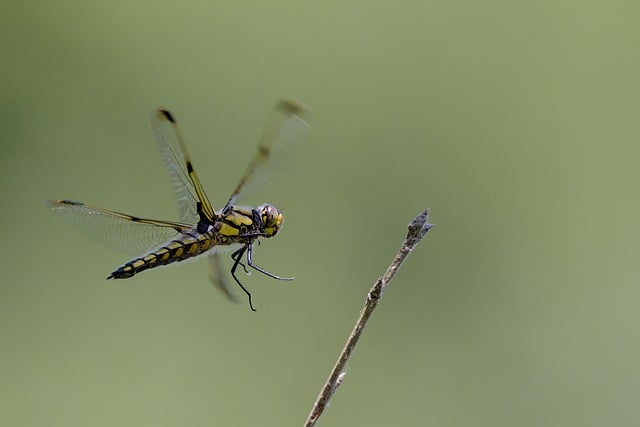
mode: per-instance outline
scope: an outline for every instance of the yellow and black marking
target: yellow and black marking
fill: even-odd
[[[212,233],[197,236],[186,232],[181,240],[173,240],[166,245],[144,256],[131,260],[113,272],[107,279],[119,279],[128,278],[142,271],[152,268],[180,261],[203,254],[209,250],[217,243],[217,235]]]
[[[173,240],[158,249],[143,256],[131,260],[114,271],[107,279],[120,279],[129,278],[142,271],[164,265],[181,261],[204,254],[216,245],[226,245],[235,244],[250,245],[260,237],[268,238],[276,234],[283,221],[282,215],[277,209],[270,205],[265,205],[259,210],[246,210],[234,208],[229,208],[219,216],[215,218],[210,230],[203,233],[197,232],[197,227],[181,234],[181,238]],[[142,219],[136,218],[137,221],[150,221]]]
[[[181,261],[208,253],[213,256],[215,247],[233,245],[240,246],[231,256],[233,263],[231,274],[236,282],[249,297],[249,306],[254,310],[251,300],[251,295],[234,274],[240,265],[246,272],[248,267],[279,280],[292,280],[292,278],[277,276],[253,264],[252,257],[253,245],[257,239],[275,237],[283,223],[283,214],[271,205],[265,204],[255,209],[238,209],[235,204],[255,177],[268,172],[268,168],[273,165],[272,154],[280,153],[287,142],[297,140],[309,127],[303,117],[306,109],[293,101],[281,101],[276,107],[268,122],[253,158],[222,210],[217,213],[207,197],[194,168],[181,132],[174,116],[166,109],[156,109],[151,114],[151,127],[174,190],[180,215],[180,222],[165,221],[143,218],[67,200],[56,200],[48,202],[50,208],[109,246],[128,252],[139,253],[152,248],[157,248],[125,263],[110,274],[108,279],[120,279],[129,278],[145,270]],[[242,260],[246,255],[246,267]]]

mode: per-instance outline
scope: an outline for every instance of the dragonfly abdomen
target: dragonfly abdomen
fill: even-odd
[[[181,240],[173,240],[162,247],[141,257],[133,259],[116,269],[107,279],[122,279],[129,278],[142,271],[164,265],[185,260],[202,254],[206,252],[218,242],[215,235],[205,234],[197,237],[189,236]]]

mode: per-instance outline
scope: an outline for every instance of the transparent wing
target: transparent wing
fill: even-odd
[[[169,174],[179,210],[180,221],[187,223],[197,223],[200,219],[200,210],[212,222],[215,216],[214,210],[206,195],[192,164],[182,135],[175,119],[169,111],[161,109],[157,109],[151,112],[151,122],[152,130],[157,142],[160,153]]]
[[[243,176],[231,195],[227,205],[234,205],[239,199],[256,190],[262,184],[269,182],[269,178],[275,168],[281,165],[284,156],[292,150],[293,146],[301,142],[311,129],[304,117],[307,112],[306,108],[300,104],[287,100],[282,100],[277,104],[268,120],[256,152]]]
[[[48,207],[61,216],[70,223],[85,232],[99,242],[118,251],[136,256],[156,248],[181,233],[191,230],[192,226],[186,224],[153,220],[136,217],[100,208],[89,206],[79,202],[64,200],[47,201]]]
[[[237,303],[239,301],[231,291],[231,289],[220,253],[216,251],[214,251],[209,254],[210,268],[210,279],[214,286],[216,288],[220,291],[230,300]]]

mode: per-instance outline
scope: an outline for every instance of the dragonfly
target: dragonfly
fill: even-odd
[[[179,222],[144,218],[68,200],[47,200],[49,208],[102,243],[117,250],[129,253],[134,257],[113,271],[106,279],[126,279],[146,270],[206,255],[210,261],[213,283],[230,298],[234,298],[224,277],[220,249],[231,248],[231,276],[247,296],[250,309],[255,312],[251,294],[236,275],[239,266],[249,274],[248,267],[274,279],[288,281],[294,278],[276,275],[253,263],[253,250],[262,238],[273,238],[283,226],[284,218],[282,212],[272,205],[265,203],[255,208],[242,208],[236,204],[250,189],[267,180],[275,165],[274,157],[280,157],[304,139],[310,127],[306,119],[307,109],[296,101],[280,100],[273,109],[255,153],[241,179],[222,209],[217,212],[204,191],[187,150],[181,130],[173,114],[162,108],[152,111],[150,121],[160,154],[169,175],[179,212]]]

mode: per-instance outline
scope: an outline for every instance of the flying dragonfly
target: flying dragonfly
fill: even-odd
[[[303,139],[310,127],[305,118],[306,108],[293,101],[283,100],[276,105],[268,121],[254,157],[222,210],[216,211],[206,195],[188,153],[182,134],[173,114],[164,109],[157,109],[151,112],[151,126],[162,158],[169,175],[177,202],[180,219],[176,222],[138,217],[69,200],[51,200],[46,203],[54,211],[101,242],[116,249],[136,256],[113,271],[106,279],[125,279],[149,269],[205,255],[209,257],[213,271],[214,284],[228,296],[233,297],[222,275],[219,249],[226,246],[236,249],[231,254],[232,264],[231,275],[247,296],[251,310],[255,311],[250,293],[235,275],[239,265],[245,272],[249,272],[242,260],[252,269],[278,280],[290,280],[294,278],[276,275],[253,263],[254,244],[259,243],[259,238],[272,238],[283,227],[284,215],[273,205],[265,203],[254,209],[237,207],[236,203],[250,187],[255,188],[258,181],[267,178],[274,164],[274,159]]]

